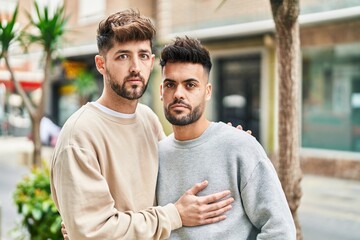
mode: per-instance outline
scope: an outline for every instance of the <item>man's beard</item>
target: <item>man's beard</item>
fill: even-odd
[[[173,102],[167,109],[165,108],[164,107],[164,111],[166,119],[173,125],[179,126],[183,126],[188,125],[197,121],[201,117],[202,113],[201,109],[201,105],[196,106],[190,113],[185,116],[181,117],[177,117],[175,114],[171,114],[170,111],[170,106],[176,103],[181,103],[185,104],[180,100]],[[191,111],[192,108],[188,105],[187,105]]]
[[[113,79],[114,79],[112,74],[107,70],[108,77],[108,81],[112,89],[117,95],[129,100],[135,100],[141,98],[144,93],[147,89],[148,83],[145,84],[145,79],[139,74],[132,74],[124,78],[122,85],[119,84],[112,80]],[[142,86],[136,85],[134,85],[127,89],[125,85],[127,84],[127,80],[135,77],[140,78],[142,83]]]

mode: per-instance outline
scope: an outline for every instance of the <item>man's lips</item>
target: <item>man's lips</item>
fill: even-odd
[[[128,79],[127,82],[132,83],[142,83],[142,79],[138,78],[130,78],[132,79]]]
[[[188,105],[180,103],[173,103],[175,104],[171,104],[170,107],[172,109],[186,108],[190,109],[190,107]]]

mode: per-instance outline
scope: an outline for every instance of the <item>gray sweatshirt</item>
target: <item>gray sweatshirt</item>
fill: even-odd
[[[286,199],[276,172],[262,147],[253,136],[223,123],[211,123],[207,130],[197,139],[186,141],[177,141],[172,134],[159,143],[159,155],[160,161],[157,188],[157,200],[159,205],[165,205],[170,202],[174,203],[184,192],[195,184],[204,180],[209,180],[209,186],[197,195],[202,196],[229,189],[235,200],[230,211],[226,213],[227,219],[218,223],[196,227],[183,227],[172,232],[170,239],[234,239],[238,240],[247,239],[264,239],[289,240],[296,239],[296,229]]]

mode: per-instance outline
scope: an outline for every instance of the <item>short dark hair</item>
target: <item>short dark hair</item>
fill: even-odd
[[[110,15],[107,19],[100,21],[97,32],[97,44],[99,52],[100,53],[108,51],[114,44],[114,40],[121,43],[131,41],[139,41],[150,40],[150,44],[152,48],[152,41],[156,33],[155,27],[154,26],[149,18],[140,15],[139,11],[132,9],[121,11]]]
[[[185,62],[198,63],[202,65],[207,71],[209,74],[211,69],[212,65],[209,52],[200,42],[199,40],[185,36],[186,37],[180,38],[182,37],[178,37],[170,44],[165,46],[161,52],[160,60],[160,64],[163,69],[167,62],[172,62],[170,63],[179,62]]]

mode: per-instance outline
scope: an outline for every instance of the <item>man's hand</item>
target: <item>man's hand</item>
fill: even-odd
[[[240,130],[243,130],[243,127],[241,125],[237,125],[237,127],[236,128]],[[252,131],[251,130],[247,130],[246,132],[251,135],[252,135]],[[226,123],[231,126],[233,126],[231,122]]]
[[[69,240],[69,237],[68,237],[64,222],[61,222],[61,228],[62,226],[61,230],[64,240]]]
[[[231,194],[229,190],[205,196],[196,196],[196,194],[206,188],[209,182],[205,181],[204,182],[196,184],[190,189],[185,192],[175,204],[176,207],[180,215],[183,225],[184,226],[195,226],[214,223],[224,220],[226,216],[222,214],[226,212],[232,208],[231,203],[235,200],[232,198],[223,199]]]

